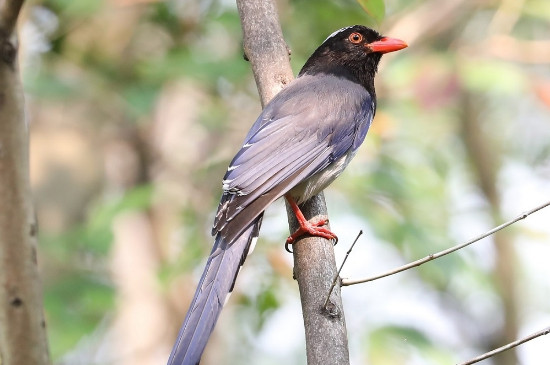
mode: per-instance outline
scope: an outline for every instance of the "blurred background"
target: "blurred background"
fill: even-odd
[[[243,58],[239,20],[234,1],[86,0],[27,0],[21,24],[21,67],[27,98],[31,140],[31,177],[40,225],[40,264],[51,353],[56,364],[162,364],[166,361],[212,244],[209,232],[221,190],[221,177],[261,108],[249,65]],[[368,139],[348,169],[326,193],[332,228],[341,237],[336,256],[340,262],[360,229],[365,231],[341,275],[357,279],[373,275],[475,236],[550,199],[550,3],[546,0],[385,0],[386,18],[374,20],[354,1],[314,2],[302,0],[279,0],[278,5],[284,36],[292,52],[292,64],[296,73],[318,45],[335,29],[356,23],[373,26],[385,34],[408,41],[409,49],[383,57],[377,79],[378,111]],[[550,243],[550,212],[543,211],[494,236],[435,262],[379,281],[343,288],[352,364],[454,364],[550,325]],[[305,364],[305,348],[298,289],[292,278],[292,256],[282,249],[288,230],[283,203],[278,202],[266,212],[259,245],[247,261],[204,356],[202,364]],[[484,364],[541,364],[550,356],[549,339],[541,337]]]

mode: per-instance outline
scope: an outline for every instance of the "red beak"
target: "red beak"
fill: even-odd
[[[366,45],[369,48],[374,52],[387,53],[400,50],[409,46],[404,41],[394,38],[384,37],[381,40],[370,43]]]

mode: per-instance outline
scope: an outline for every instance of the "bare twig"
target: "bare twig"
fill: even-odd
[[[335,276],[330,288],[329,292],[323,306],[326,309],[330,297],[338,279],[340,276],[341,271],[356,243],[364,231],[360,230],[357,236],[350,247],[345,256],[336,276]]]
[[[491,235],[519,221],[524,219],[530,215],[549,206],[550,205],[550,201],[549,201],[523,213],[515,218],[500,225],[479,236],[468,241],[431,255],[425,257],[382,274],[362,279],[354,280],[342,280],[342,286],[346,286],[369,282],[395,274],[418,266],[456,251]]]
[[[546,328],[528,336],[513,342],[481,355],[468,361],[458,364],[461,365],[470,365],[489,358],[495,355],[503,352],[510,349],[541,336],[546,335],[550,333],[550,327]]]

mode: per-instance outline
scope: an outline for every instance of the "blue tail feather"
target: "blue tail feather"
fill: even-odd
[[[168,361],[168,365],[197,365],[204,350],[228,295],[232,290],[239,269],[249,252],[253,240],[258,237],[259,230],[263,214],[252,222],[248,228],[244,230],[242,234],[232,242],[227,242],[221,234],[217,235],[214,246],[210,255],[185,319]]]

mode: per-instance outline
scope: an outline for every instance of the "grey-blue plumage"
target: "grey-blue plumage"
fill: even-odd
[[[214,225],[213,234],[219,233],[230,240],[238,236],[242,227],[246,226],[271,203],[288,192],[300,203],[305,201],[328,186],[343,170],[365,137],[375,112],[374,98],[364,87],[344,77],[329,74],[311,75],[306,74],[299,77],[271,100],[250,130],[241,149],[233,159],[223,180],[224,194]]]
[[[258,235],[264,210],[275,200],[285,195],[300,204],[321,191],[337,178],[350,161],[365,138],[376,110],[376,99],[374,89],[374,76],[381,54],[406,47],[403,42],[380,36],[377,32],[362,26],[351,26],[332,33],[307,61],[297,78],[268,103],[248,133],[240,150],[233,159],[223,179],[223,193],[212,230],[216,241],[169,360],[168,365],[194,365],[198,363],[228,294],[232,289],[238,272]]]
[[[236,276],[254,242],[257,238],[263,214],[262,214],[246,228],[241,236],[230,244],[219,234],[216,238],[215,243],[207,262],[206,266],[189,309],[184,323],[181,328],[169,359],[168,364],[177,364],[194,365],[199,363],[200,358],[228,295],[232,290]]]

